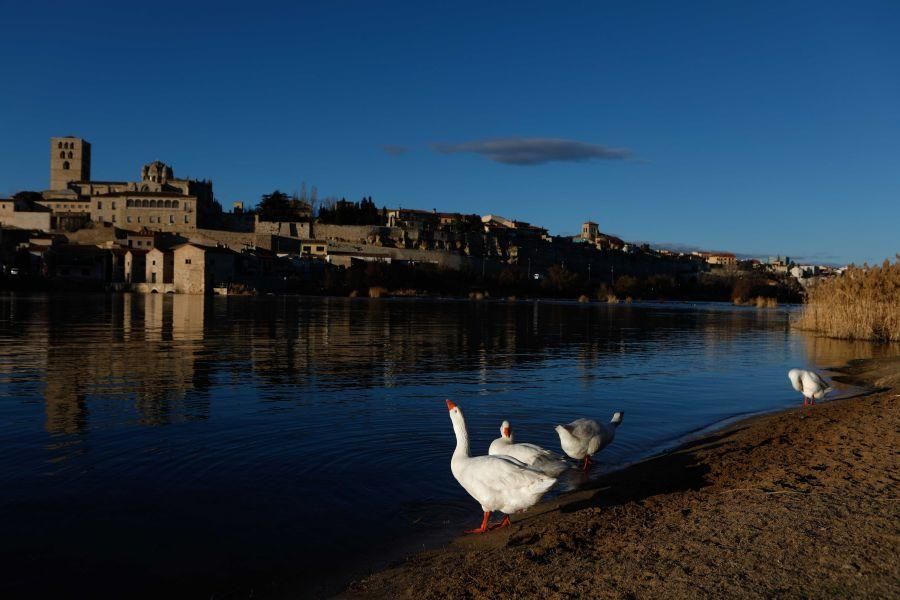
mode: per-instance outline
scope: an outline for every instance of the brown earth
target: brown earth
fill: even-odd
[[[573,492],[513,518],[513,526],[482,535],[461,537],[445,548],[415,555],[401,564],[352,584],[344,598],[545,598],[830,597],[900,597],[900,544],[898,392],[900,360],[856,361],[843,370],[844,378],[892,387],[872,394],[754,418],[591,483],[590,488]]]

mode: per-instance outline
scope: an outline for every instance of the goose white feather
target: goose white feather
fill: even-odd
[[[582,418],[565,425],[559,425],[555,428],[559,436],[562,449],[569,456],[577,460],[585,459],[584,470],[588,471],[591,461],[591,456],[595,454],[607,446],[614,440],[617,427],[622,421],[624,412],[615,412],[609,424],[603,424],[591,419]]]
[[[530,467],[517,459],[507,456],[469,456],[469,443],[467,429],[463,415],[459,407],[447,399],[447,404],[457,443],[451,459],[451,472],[460,485],[480,504],[484,513],[482,527],[472,532],[483,533],[487,528],[490,512],[499,511],[508,515],[522,511],[534,505],[555,483],[557,479]],[[510,523],[507,516],[501,525]]]
[[[508,421],[503,421],[500,428],[501,436],[492,442],[489,448],[489,456],[508,456],[516,459],[535,469],[553,477],[557,477],[565,471],[569,466],[562,457],[539,446],[534,444],[514,442],[514,435]]]
[[[802,394],[804,398],[804,406],[808,401],[820,400],[833,390],[827,382],[814,371],[802,369],[791,369],[788,373],[788,377],[794,389]]]

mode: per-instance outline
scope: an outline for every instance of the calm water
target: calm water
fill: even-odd
[[[608,418],[615,409],[626,411],[616,442],[598,457],[603,471],[669,446],[687,433],[733,416],[799,403],[785,376],[790,366],[835,366],[850,358],[896,353],[898,349],[817,339],[789,332],[787,311],[705,305],[595,306],[555,303],[495,303],[287,298],[214,298],[120,295],[0,297],[0,594],[128,597],[161,594],[203,598],[317,595],[340,588],[348,577],[477,522],[479,508],[453,480],[448,467],[454,441],[443,398],[453,398],[465,411],[475,452],[484,453],[504,417],[512,422],[519,440],[559,448],[553,425],[583,416]]]

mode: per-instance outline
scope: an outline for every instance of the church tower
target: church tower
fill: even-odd
[[[50,144],[50,190],[66,190],[70,182],[90,181],[91,153],[91,144],[82,139],[69,136],[67,137],[52,137]]]

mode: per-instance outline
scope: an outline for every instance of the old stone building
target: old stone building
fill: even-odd
[[[42,204],[51,210],[54,227],[62,228],[66,220],[72,221],[73,227],[89,220],[97,224],[112,224],[123,229],[181,232],[209,226],[219,212],[213,196],[212,183],[207,180],[181,179],[175,177],[172,167],[160,161],[154,161],[142,167],[139,181],[96,181],[91,179],[91,145],[80,137],[51,138],[50,171],[50,189],[43,192]]]
[[[150,285],[159,285],[172,284],[174,275],[174,259],[172,251],[164,251],[158,248],[153,248],[146,254],[145,261],[145,282]]]
[[[174,289],[176,293],[191,294],[203,294],[212,293],[214,287],[226,287],[234,281],[236,253],[228,249],[189,243],[177,246],[173,249],[174,265]]]

